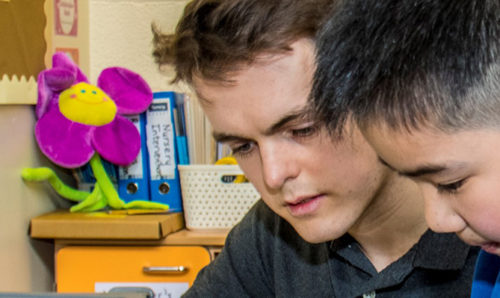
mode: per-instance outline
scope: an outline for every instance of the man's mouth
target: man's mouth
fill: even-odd
[[[291,202],[287,202],[286,205],[290,212],[294,216],[304,216],[309,215],[315,212],[319,209],[320,205],[321,198],[323,198],[323,195],[315,195],[313,196],[299,197]]]

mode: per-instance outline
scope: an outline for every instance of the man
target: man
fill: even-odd
[[[335,132],[341,132],[348,119],[355,118],[367,139],[385,164],[416,181],[424,196],[426,207],[426,218],[430,228],[437,232],[454,232],[468,244],[480,246],[483,250],[479,258],[473,289],[473,297],[500,297],[500,220],[498,220],[500,181],[500,79],[500,2],[495,0],[440,1],[354,0],[333,15],[323,29],[318,40],[318,65],[313,98],[320,118]]]
[[[477,251],[460,242],[454,235],[439,235],[427,230],[423,217],[422,202],[414,184],[380,164],[373,150],[364,140],[356,126],[349,126],[349,134],[340,139],[332,139],[325,128],[310,117],[308,99],[315,67],[313,38],[321,22],[334,3],[330,1],[262,0],[244,0],[210,1],[200,0],[189,3],[173,37],[156,32],[154,54],[159,64],[174,64],[178,80],[184,80],[193,87],[212,126],[215,138],[229,145],[246,176],[263,197],[229,234],[224,249],[211,265],[202,270],[186,297],[404,297],[466,297],[470,289],[470,280]]]

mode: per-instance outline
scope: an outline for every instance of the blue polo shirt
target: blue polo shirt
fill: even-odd
[[[471,298],[479,298],[500,297],[500,257],[496,255],[490,254],[484,251],[481,251],[478,257],[473,281]]]

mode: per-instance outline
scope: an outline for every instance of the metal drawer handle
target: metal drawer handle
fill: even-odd
[[[144,273],[155,274],[180,274],[185,273],[188,271],[188,267],[182,266],[145,266],[143,267],[143,271]]]

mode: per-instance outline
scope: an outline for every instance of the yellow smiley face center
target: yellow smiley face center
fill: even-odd
[[[97,126],[101,126],[110,123],[115,117],[117,109],[116,105],[107,94],[98,87],[82,82],[77,84],[76,84],[62,92],[59,97],[59,109],[64,116],[70,120],[83,124]]]

